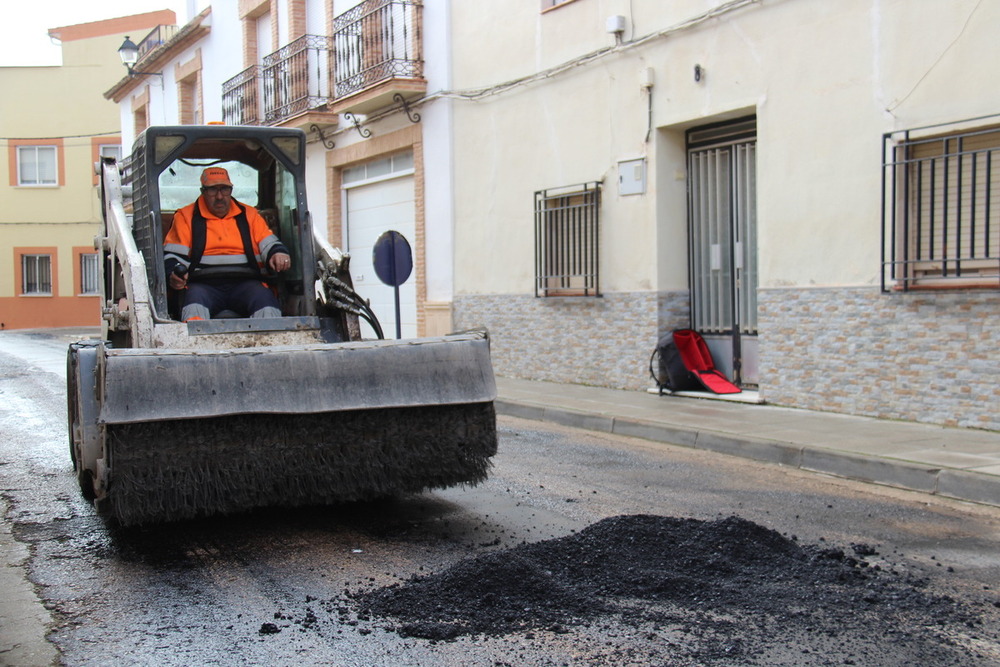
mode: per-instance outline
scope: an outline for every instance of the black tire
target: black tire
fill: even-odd
[[[81,493],[88,502],[94,502],[96,498],[96,494],[94,490],[94,478],[91,471],[77,468],[77,478]]]
[[[66,377],[67,387],[67,409],[68,437],[71,460],[75,469],[77,465],[76,444],[74,438],[75,428],[79,420],[77,395],[78,389],[76,379],[76,351],[72,345],[68,348],[67,355]]]
[[[93,502],[96,496],[93,471],[83,469],[83,462],[78,454],[80,443],[76,442],[76,434],[80,429],[81,424],[80,405],[80,387],[78,381],[78,346],[94,345],[94,341],[80,341],[69,346],[67,354],[67,368],[66,372],[67,390],[67,422],[70,456],[81,493],[86,500]]]

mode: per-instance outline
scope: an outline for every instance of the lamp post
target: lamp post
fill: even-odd
[[[129,36],[126,36],[124,41],[118,50],[119,55],[123,64],[127,67],[129,77],[140,75],[147,76],[162,76],[162,72],[144,72],[133,69],[138,59],[139,49],[137,45],[130,40]]]

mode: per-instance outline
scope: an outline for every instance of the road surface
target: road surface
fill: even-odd
[[[0,332],[0,485],[5,513],[0,545],[9,564],[0,580],[0,597],[19,596],[0,607],[0,661],[5,664],[256,665],[1000,665],[1000,510],[848,482],[704,452],[501,417],[500,448],[490,480],[482,485],[372,503],[292,511],[279,510],[123,531],[106,526],[79,494],[70,465],[65,429],[63,333]]]

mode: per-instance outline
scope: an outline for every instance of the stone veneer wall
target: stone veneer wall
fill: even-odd
[[[1000,294],[996,291],[948,291],[883,294],[876,288],[760,289],[759,313],[761,397],[769,403],[809,409],[956,426],[1000,430]]]
[[[490,331],[492,360],[496,374],[501,376],[625,389],[644,389],[652,385],[648,370],[648,363],[660,331],[688,326],[688,293],[659,295],[655,292],[631,292],[627,293],[607,293],[600,298],[570,297],[539,298],[520,294],[458,296],[454,303],[455,330],[484,326]]]
[[[1000,295],[995,291],[954,291],[883,294],[876,288],[760,289],[759,310],[761,397],[768,403],[814,410],[1000,431]],[[454,304],[456,330],[485,325],[490,331],[494,371],[501,376],[639,390],[653,385],[648,373],[648,359],[660,334],[688,326],[689,299],[687,291],[658,294],[652,292],[612,293],[600,298],[538,298],[528,295],[474,295],[457,297]]]

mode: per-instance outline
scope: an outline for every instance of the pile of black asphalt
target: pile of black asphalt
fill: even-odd
[[[349,595],[359,618],[405,637],[441,642],[472,636],[565,634],[609,618],[650,638],[686,637],[694,647],[686,656],[700,664],[756,664],[750,660],[780,646],[817,647],[832,656],[854,656],[820,664],[874,664],[855,639],[863,636],[880,647],[905,646],[906,660],[917,659],[923,664],[975,664],[977,641],[996,645],[997,637],[977,637],[987,631],[979,619],[980,610],[965,608],[946,595],[931,593],[925,579],[889,564],[869,545],[855,544],[844,547],[800,544],[797,540],[736,516],[711,521],[646,515],[630,515],[607,518],[569,536],[504,549],[462,561],[441,572]]]

